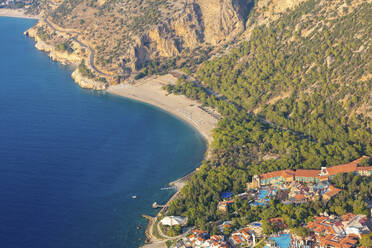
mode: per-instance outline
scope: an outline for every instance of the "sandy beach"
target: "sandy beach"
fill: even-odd
[[[163,86],[176,83],[177,78],[169,74],[159,76],[155,76],[135,81],[135,83],[127,83],[111,86],[107,89],[107,92],[154,105],[174,115],[188,123],[198,130],[209,144],[211,143],[213,137],[212,130],[217,126],[218,120],[218,114],[208,109],[202,108],[201,104],[182,95],[167,94],[169,93],[162,89]],[[150,243],[145,244],[142,248],[161,248],[166,247],[165,242],[169,239],[159,240],[154,237],[151,232],[146,235],[150,239]],[[166,205],[170,202],[175,199],[185,183],[185,177],[189,177],[192,173],[172,183],[177,187],[177,193],[173,195]],[[152,230],[154,221],[159,217],[159,212],[153,221],[149,223],[147,230]]]
[[[0,18],[1,16],[6,17],[22,18],[29,19],[40,19],[40,17],[38,16],[34,16],[25,14],[23,9],[14,9],[0,8]]]
[[[167,111],[182,119],[190,124],[198,130],[209,143],[212,141],[212,131],[217,125],[218,119],[213,115],[207,112],[205,109],[201,108],[201,104],[182,95],[177,95],[169,94],[161,87],[168,84],[174,84],[178,79],[168,73],[167,75],[158,76],[154,76],[136,81],[133,85],[127,83],[111,86],[106,90],[110,93],[145,102],[158,107]]]

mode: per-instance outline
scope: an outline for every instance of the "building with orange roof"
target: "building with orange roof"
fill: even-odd
[[[372,166],[368,166],[370,167],[357,167],[357,173],[362,176],[372,176]]]
[[[284,170],[280,171],[276,171],[263,174],[259,176],[260,181],[260,185],[279,184],[277,183],[291,182],[294,180],[295,172],[292,170]]]
[[[299,169],[295,171],[295,180],[299,182],[311,183],[315,183],[320,182],[320,177],[319,179],[320,174],[320,170],[311,170],[303,169]]]
[[[237,248],[238,247],[251,247],[255,246],[257,237],[254,231],[247,227],[246,227],[232,233],[229,240],[233,247]]]
[[[316,239],[317,245],[320,247],[350,248],[355,247],[358,242],[358,238],[360,238],[362,234],[370,232],[366,224],[367,220],[366,216],[362,215],[356,215],[349,213],[340,217],[334,216],[315,216],[313,221],[307,224],[306,227],[312,232]]]
[[[322,181],[326,181],[338,174],[349,173],[354,173],[365,176],[368,176],[372,175],[372,166],[366,167],[358,167],[358,164],[364,159],[369,157],[364,156],[349,163],[338,165],[330,167],[323,167],[319,170],[302,169],[292,170],[285,170],[270,172],[259,175],[255,175],[252,180],[252,182],[247,184],[247,189],[258,188],[262,186],[269,185],[281,184],[287,182],[292,182],[294,181],[308,183],[318,183]]]
[[[338,194],[341,190],[342,189],[339,189],[333,186],[334,185],[329,185],[328,190],[327,192],[322,195],[323,199],[323,200],[327,201],[331,199],[334,196]]]
[[[275,218],[268,219],[268,222],[274,224],[277,228],[282,229],[286,229],[287,227],[287,226],[284,221],[283,218],[279,217]]]
[[[321,248],[322,247],[326,247],[343,248],[349,248],[356,247],[356,244],[359,242],[353,237],[349,236],[341,237],[334,235],[328,235],[324,237],[322,236],[317,236],[317,240]]]
[[[217,209],[222,212],[226,213],[228,210],[228,206],[233,203],[234,203],[234,200],[230,200],[228,201],[222,201],[218,203]]]
[[[213,235],[208,238],[209,235],[208,232],[195,229],[196,230],[192,230],[192,234],[177,241],[177,247],[191,247],[198,248],[202,247],[209,248],[229,248],[231,247],[226,241],[223,235]]]

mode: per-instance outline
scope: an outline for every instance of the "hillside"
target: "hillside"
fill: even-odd
[[[97,69],[118,79],[128,78],[132,73],[144,76],[156,73],[163,73],[173,68],[192,67],[208,59],[215,54],[224,53],[226,46],[233,46],[248,35],[253,24],[269,22],[276,18],[287,9],[295,6],[302,1],[261,1],[257,4],[252,0],[226,0],[222,1],[202,0],[178,0],[174,1],[162,0],[143,0],[139,1],[127,0],[100,0],[96,1],[84,0],[48,0],[44,1],[36,1],[27,11],[31,13],[40,13],[51,23],[67,31],[79,33],[79,40],[90,47],[95,51],[94,63]],[[61,35],[50,28],[42,22],[38,25],[51,35],[44,36],[44,41],[54,46],[71,41],[71,37],[66,37],[62,40],[55,37]]]
[[[252,176],[266,172],[284,169],[308,168],[312,169],[349,162],[363,155],[372,156],[371,102],[372,90],[371,16],[372,10],[371,1],[322,1],[311,0],[303,3],[268,25],[258,26],[250,31],[250,39],[243,42],[225,55],[216,57],[199,66],[194,76],[201,81],[197,84],[182,79],[176,86],[167,87],[169,93],[184,94],[200,101],[205,105],[217,108],[224,116],[214,133],[213,158],[207,161],[184,189],[179,199],[173,203],[169,214],[189,216],[190,223],[204,226],[209,221],[228,217],[219,214],[216,208],[221,192],[232,191],[236,194],[244,192],[246,182],[250,181]],[[350,211],[352,207],[338,198],[322,206],[332,212],[335,204],[342,209]],[[249,208],[235,216],[242,224],[247,213],[253,221],[253,216],[258,216],[260,211]],[[311,210],[315,206],[304,206]]]
[[[223,116],[214,132],[214,140],[211,146],[212,153],[170,206],[168,214],[187,216],[190,224],[206,228],[211,221],[231,219],[216,210],[221,192],[231,191],[235,194],[242,193],[253,175],[283,169],[315,169],[349,162],[364,155],[372,157],[372,53],[371,49],[372,1],[354,0],[223,0],[219,1],[207,0],[168,1],[164,0],[113,0],[101,1],[75,0],[53,1],[49,0],[33,7],[30,11],[44,11],[45,21],[41,21],[34,29],[40,39],[46,44],[84,59],[79,69],[86,77],[106,79],[113,84],[128,78],[133,79],[166,72],[177,67],[186,73],[176,84],[165,87],[170,94],[182,94],[218,111]],[[342,194],[325,203],[297,207],[301,213],[287,217],[294,220],[294,227],[302,224],[305,218],[326,210],[332,213],[345,213],[358,208],[351,202],[356,201],[359,206],[365,206],[371,183],[370,179],[362,179],[363,185],[353,185],[353,195]],[[277,212],[240,205],[234,218],[241,226],[260,217],[277,216]]]

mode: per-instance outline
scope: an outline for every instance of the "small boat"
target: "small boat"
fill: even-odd
[[[138,196],[134,195],[133,194],[132,199],[136,199],[137,197]]]

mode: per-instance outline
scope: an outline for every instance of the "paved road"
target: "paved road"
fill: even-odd
[[[79,32],[68,30],[68,31],[61,28],[58,28],[54,27],[58,25],[54,24],[51,24],[51,22],[49,20],[45,19],[42,20],[54,31],[69,33],[75,35],[71,38],[76,42],[83,48],[89,49],[90,53],[89,64],[93,71],[102,76],[109,76],[108,74],[104,73],[96,68],[94,61],[95,51],[93,48],[85,44],[78,39],[78,38],[80,34]]]

